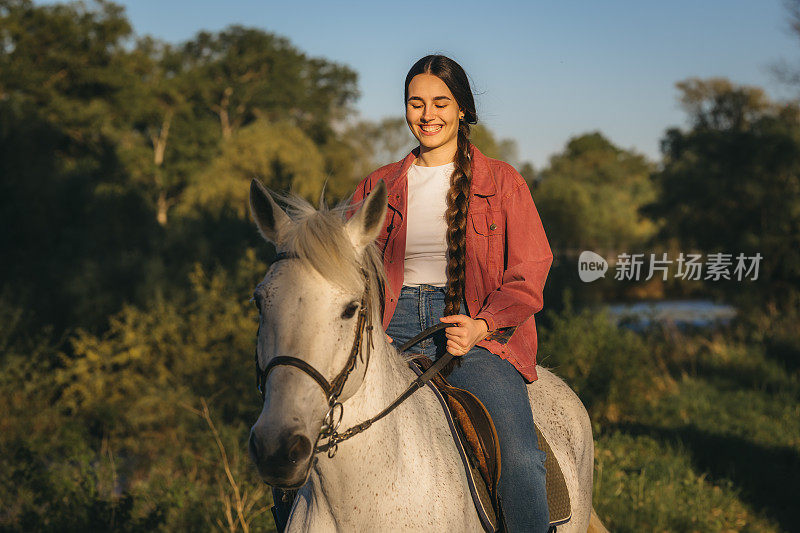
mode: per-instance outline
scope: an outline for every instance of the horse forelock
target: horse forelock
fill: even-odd
[[[301,261],[321,275],[324,279],[348,292],[361,292],[364,288],[364,277],[362,270],[366,273],[369,284],[368,301],[373,309],[378,309],[381,301],[386,280],[382,257],[379,248],[373,243],[369,244],[359,257],[346,231],[346,213],[353,207],[345,200],[330,208],[321,199],[319,211],[303,198],[295,194],[278,194],[274,195],[287,205],[286,212],[294,223],[288,230],[283,243],[286,251],[295,254]]]

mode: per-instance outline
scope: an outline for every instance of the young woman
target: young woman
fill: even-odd
[[[549,519],[545,488],[545,453],[539,449],[525,383],[536,379],[536,329],[533,314],[543,309],[542,291],[553,257],[539,217],[526,182],[510,164],[486,157],[469,141],[470,125],[478,122],[468,76],[457,62],[442,55],[427,55],[412,66],[405,79],[405,104],[407,125],[420,144],[402,160],[376,170],[359,184],[351,202],[361,201],[381,178],[388,186],[389,211],[377,243],[383,251],[388,286],[385,290],[383,325],[389,338],[399,346],[426,328],[442,321],[457,324],[411,349],[435,360],[446,350],[460,357],[447,378],[452,385],[472,392],[484,403],[493,418],[500,440],[502,467],[498,490],[509,531],[547,532]]]

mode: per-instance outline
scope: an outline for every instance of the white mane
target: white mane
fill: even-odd
[[[305,199],[295,194],[274,193],[275,197],[286,204],[286,214],[295,222],[288,231],[283,244],[287,252],[298,254],[299,259],[319,273],[325,279],[347,291],[358,292],[363,291],[364,281],[361,268],[366,272],[369,283],[368,303],[374,309],[380,309],[386,279],[381,252],[374,243],[369,244],[359,258],[345,228],[347,221],[346,212],[351,209],[356,209],[359,205],[349,205],[349,199],[343,200],[330,209],[321,198],[319,211]]]

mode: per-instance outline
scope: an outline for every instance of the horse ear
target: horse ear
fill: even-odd
[[[268,191],[257,179],[253,178],[251,182],[249,200],[251,213],[256,224],[262,236],[267,240],[277,245],[282,241],[287,229],[291,226],[292,221],[281,208],[275,202]]]
[[[378,237],[386,217],[387,207],[387,188],[382,178],[372,190],[359,209],[349,220],[346,227],[351,240],[356,248],[359,252]]]

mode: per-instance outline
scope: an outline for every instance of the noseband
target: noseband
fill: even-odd
[[[362,266],[361,271],[365,280],[365,287],[362,297],[357,321],[354,341],[345,366],[339,374],[330,382],[318,371],[304,360],[289,356],[279,356],[272,358],[266,367],[262,370],[259,364],[258,350],[256,346],[255,359],[257,386],[263,402],[265,398],[265,385],[270,372],[278,366],[291,366],[300,370],[312,378],[323,390],[328,401],[328,409],[314,447],[314,453],[326,452],[331,459],[337,452],[339,443],[365,430],[375,422],[388,414],[441,370],[454,356],[448,352],[440,357],[429,369],[415,379],[404,392],[387,407],[375,416],[341,433],[337,432],[343,416],[343,406],[339,399],[348,378],[355,367],[356,360],[362,350],[362,345],[366,347],[366,362],[368,366],[370,349],[374,347],[372,317],[368,309],[369,279],[366,271]],[[404,352],[423,339],[442,329],[457,324],[441,323],[426,329],[399,348],[399,352]],[[279,252],[273,262],[298,257],[296,253]],[[367,343],[362,342],[365,330],[367,334]]]

